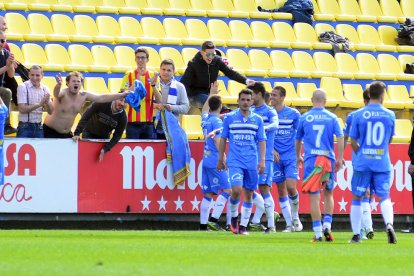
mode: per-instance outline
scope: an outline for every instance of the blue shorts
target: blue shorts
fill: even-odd
[[[263,174],[259,174],[258,177],[258,184],[261,185],[267,185],[271,187],[272,185],[273,167],[272,161],[266,161],[265,166],[265,170]]]
[[[282,183],[288,178],[299,180],[299,172],[297,167],[297,163],[296,159],[290,159],[286,160],[281,160],[278,162],[274,162],[273,165],[273,176],[272,178],[273,182],[278,183]]]
[[[388,198],[389,196],[391,185],[391,171],[385,172],[357,171],[353,171],[353,175],[351,181],[352,193],[357,196],[364,196],[366,192],[369,187],[379,198]]]
[[[230,183],[232,187],[235,186],[241,186],[246,189],[249,190],[257,190],[258,186],[257,184],[258,182],[258,177],[257,170],[249,170],[236,167],[229,167],[229,171]]]
[[[228,189],[231,187],[229,182],[228,173],[227,171],[219,171],[215,168],[210,168],[202,167],[202,186],[201,184],[203,194],[207,193],[211,193],[218,194],[219,190]]]
[[[316,156],[314,156],[307,158],[304,162],[304,174],[303,179],[305,179],[311,174],[315,167]],[[328,159],[331,161],[332,171],[330,174],[330,175],[329,179],[325,185],[325,189],[329,191],[333,190],[334,186],[335,178],[335,174],[334,169],[335,165],[335,161],[331,159]]]

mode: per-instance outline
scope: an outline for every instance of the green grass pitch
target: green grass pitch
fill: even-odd
[[[252,233],[248,236],[235,235],[228,232],[171,231],[99,231],[59,230],[0,230],[0,275],[214,275],[356,275],[414,275],[414,235],[397,233],[398,244],[393,245],[387,244],[386,232],[376,232],[373,240],[364,241],[360,244],[347,244],[352,235],[350,232],[334,232],[335,242],[310,243],[312,232],[290,233],[279,232],[269,235],[258,233]]]

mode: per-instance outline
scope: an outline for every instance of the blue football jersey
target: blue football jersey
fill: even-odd
[[[351,138],[358,142],[360,149],[354,154],[353,163],[354,170],[361,171],[369,170],[375,172],[385,172],[391,170],[391,165],[388,148],[389,143],[395,131],[395,113],[387,109],[380,104],[370,104],[354,113],[350,135]]]
[[[229,149],[227,159],[227,163],[228,167],[234,167],[252,170],[257,169],[258,159],[258,142],[266,140],[266,136],[264,130],[263,121],[261,117],[255,113],[251,113],[247,118],[243,117],[239,110],[236,112],[229,113],[224,117],[223,126],[222,138],[228,138],[229,142]]]
[[[216,168],[218,160],[218,150],[214,142],[214,138],[210,138],[205,141],[204,146],[203,163],[203,167],[210,168]],[[212,131],[217,129],[222,128],[223,123],[221,119],[215,114],[202,113],[202,126],[204,137],[206,137]],[[221,130],[216,134],[216,138],[220,138],[221,134]]]
[[[274,144],[274,148],[279,154],[280,160],[287,160],[296,159],[295,146],[295,139],[300,117],[301,116],[298,110],[284,105],[284,108],[277,112],[279,120],[279,127],[275,133]]]
[[[5,122],[8,116],[8,109],[5,104],[1,104],[0,107],[0,185],[3,185],[4,183],[4,151],[3,153],[4,147],[3,149],[4,143],[4,130]]]
[[[265,104],[259,107],[253,107],[252,106],[251,111],[257,114],[262,117],[264,125],[266,129],[266,153],[265,160],[268,161],[274,161],[273,149],[274,147],[274,141],[275,131],[277,130],[278,126],[278,116],[274,108],[268,106],[268,105]]]
[[[335,161],[334,142],[334,135],[337,137],[342,137],[343,133],[337,116],[324,108],[315,107],[302,115],[299,121],[298,132],[297,130],[296,140],[304,140],[304,160],[313,156],[323,155]]]

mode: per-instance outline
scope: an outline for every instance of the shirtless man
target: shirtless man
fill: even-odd
[[[130,93],[129,91],[121,93],[100,95],[80,90],[82,86],[83,78],[82,74],[78,72],[71,72],[66,77],[66,83],[67,87],[61,90],[62,78],[60,74],[57,77],[57,83],[54,89],[54,98],[53,103],[54,109],[52,114],[46,116],[44,126],[44,138],[71,138],[73,135],[71,131],[75,118],[80,112],[83,105],[86,101],[102,103],[106,102],[110,102],[124,97]]]

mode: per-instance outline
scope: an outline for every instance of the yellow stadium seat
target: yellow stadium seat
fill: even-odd
[[[187,29],[188,35],[189,33],[189,38],[199,39],[205,41],[210,40],[210,34],[207,27],[204,22],[198,19],[188,19],[185,21],[185,25]]]
[[[72,5],[64,4],[61,3],[57,0],[45,0],[47,1],[41,0],[35,0],[34,2],[38,5],[43,5],[41,4],[47,3],[49,6],[50,11],[57,12],[73,12],[73,10]]]
[[[75,131],[78,124],[81,118],[81,114],[79,113],[78,113],[75,118],[74,121],[74,122],[71,129],[72,133]]]
[[[315,1],[317,0],[312,0],[312,2],[314,9],[314,14],[313,16],[315,20],[322,21],[334,21],[335,19],[335,15],[333,14],[328,14],[324,13],[320,10],[317,2]]]
[[[199,140],[204,139],[204,137],[201,125],[201,116],[199,115],[182,115],[182,119],[181,123],[182,127],[187,135],[188,140]]]
[[[242,40],[233,40],[230,30],[228,26],[224,21],[216,19],[210,19],[212,20],[208,20],[207,27],[209,31],[211,40],[214,41],[215,45],[220,46],[226,46],[227,44],[230,46],[234,46],[245,47],[247,44],[247,42]]]
[[[377,19],[376,16],[367,15],[362,13],[360,8],[357,2],[357,0],[338,0],[338,3],[342,14],[355,15],[358,22],[376,22]]]
[[[269,45],[266,47],[279,48],[288,48],[290,47],[290,43],[283,43],[285,42],[280,43],[276,40],[272,30],[270,26],[265,22],[257,21],[253,21],[250,26],[255,42],[256,41],[267,43]]]
[[[28,5],[29,0],[5,0],[7,1],[2,1],[4,4],[4,8],[5,6],[6,10],[20,10],[25,11],[29,8],[28,7],[27,3]]]
[[[395,46],[398,52],[414,52],[414,46],[404,45],[398,45],[394,38],[398,35],[397,31],[394,27],[385,25],[381,25],[378,29],[378,33],[380,38],[385,45],[391,45]]]
[[[320,87],[326,91],[327,93],[327,107],[331,106],[335,107],[336,104],[343,108],[359,108],[360,106],[360,102],[351,100],[345,98],[343,94],[343,89],[342,84],[339,78],[331,77],[323,77],[322,79],[321,77]]]
[[[381,9],[384,15],[387,16],[396,17],[399,22],[401,23],[405,22],[405,17],[403,13],[397,0],[380,0],[380,3]]]
[[[409,94],[407,89],[405,85],[388,85],[387,88],[388,95],[391,101],[396,102],[400,102],[404,103],[404,107],[407,109],[414,109],[414,106],[413,99],[409,97]]]
[[[59,4],[72,6],[72,8],[74,12],[91,13],[95,13],[95,6],[89,5],[81,5],[81,4],[80,0],[59,0]]]
[[[178,38],[167,37],[163,26],[159,20],[155,18],[151,17],[143,17],[141,20],[141,24],[143,32],[146,37],[154,38],[158,38],[160,44],[180,44],[181,40]]]
[[[136,37],[130,36],[124,36],[121,34],[121,30],[119,25],[117,21],[111,16],[97,16],[96,18],[96,22],[98,30],[100,35],[104,36],[111,37],[113,38],[115,43],[136,43],[137,40]]]
[[[247,42],[248,46],[253,47],[269,47],[269,44],[268,40],[256,40],[249,25],[245,22],[240,20],[232,20],[229,22],[229,26],[232,36],[233,40],[239,41],[243,41]],[[270,26],[268,26],[269,28],[270,30]]]
[[[207,16],[212,17],[228,17],[228,12],[224,10],[220,10],[214,9],[214,8],[210,0],[205,0],[201,1],[197,0],[190,0],[192,8],[196,9],[197,10],[205,10],[207,14]]]
[[[100,35],[95,22],[92,17],[85,15],[75,15],[73,19],[74,24],[76,28],[77,34],[84,36],[89,36],[93,42],[106,43],[112,43],[114,42],[114,38],[110,36],[106,36]]]
[[[67,66],[71,64],[71,61],[68,53],[64,46],[63,46],[59,44],[52,44],[50,43],[45,46],[45,51],[48,61],[49,64],[51,64],[63,66],[63,70],[67,70]]]
[[[72,12],[72,7],[68,6],[66,6],[60,7],[63,5],[59,5],[57,0],[33,0],[28,3],[28,8],[30,11],[57,11],[68,12]],[[19,0],[19,2],[25,2],[27,1],[23,1]],[[51,7],[56,6],[55,9]],[[56,10],[57,8],[61,8],[57,10]]]
[[[68,52],[72,62],[67,68],[71,71],[90,71],[92,70],[91,66],[93,65],[93,60],[92,55],[87,47],[83,45],[74,44],[70,44],[68,48]],[[100,72],[106,72],[105,68]]]
[[[66,35],[68,36],[70,41],[75,42],[90,42],[92,41],[90,36],[77,34],[77,32],[74,24],[72,20],[69,16],[61,14],[53,14],[51,17],[51,23],[55,34],[62,35]]]
[[[135,60],[135,54],[134,49],[128,46],[124,46],[120,45],[121,46],[116,46],[114,49],[114,54],[117,61],[118,65],[122,66],[129,67],[128,71],[137,66]]]
[[[292,53],[292,60],[294,64],[296,72],[297,71],[306,72],[310,72],[310,77],[315,78],[320,78],[324,76],[329,76],[329,72],[322,72],[318,71],[316,67],[313,59],[311,55],[308,53],[304,51],[296,51]]]
[[[298,42],[296,41],[296,37],[291,25],[285,22],[273,22],[272,27],[275,39],[280,46],[280,47],[285,48],[302,48],[311,49],[312,45],[310,43]]]
[[[219,94],[217,94],[221,97],[223,105],[224,104],[232,104],[236,105],[237,103],[237,97],[233,95],[232,95],[228,92],[223,80],[217,80],[218,84]]]
[[[279,8],[287,1],[285,0],[256,0],[257,7],[258,6],[260,6],[265,9],[272,9]],[[271,13],[272,18],[278,20],[282,20],[280,19],[287,20],[292,20],[293,18],[292,14],[291,13],[281,12],[274,12],[276,13]]]
[[[344,96],[347,100],[352,101],[357,103],[357,108],[361,107],[364,105],[363,98],[363,90],[361,85],[359,84],[343,84]]]
[[[296,75],[296,73],[298,73],[295,69],[293,62],[290,56],[286,51],[278,50],[275,50],[271,51],[270,56],[272,63],[273,67],[272,68],[269,72],[272,76],[281,78],[296,77],[302,77],[306,78],[310,76],[309,72],[299,72],[300,75]]]
[[[377,30],[372,26],[368,25],[359,25],[357,29],[357,30],[360,40],[363,44],[374,45],[376,50],[379,51],[392,51],[390,52],[396,51],[396,47],[392,45],[389,45],[383,44],[379,37]]]
[[[63,71],[64,67],[63,65],[53,64],[49,64],[45,53],[42,47],[36,44],[30,43],[27,43],[23,44],[21,49],[25,59],[26,66],[29,67],[33,65],[38,65],[43,66],[44,70],[57,71]]]
[[[232,0],[212,0],[212,5],[215,10],[222,10],[227,12],[229,17],[234,18],[247,18],[249,17],[249,13],[244,11],[240,11],[236,10],[233,4]]]
[[[405,103],[400,101],[394,101],[389,98],[388,93],[384,93],[384,99],[383,104],[386,108],[398,110],[401,110],[405,108]],[[366,89],[370,88],[369,87],[369,84],[366,84]]]
[[[19,112],[17,111],[10,111],[9,115],[10,117],[10,123],[12,127],[17,128],[19,121],[19,117],[18,119]]]
[[[99,77],[86,77],[84,83],[84,89],[89,92],[92,92],[98,94],[105,94],[109,93],[109,91],[104,79],[105,78]]]
[[[310,44],[312,49],[324,49],[328,50],[332,49],[332,45],[328,43],[325,43],[319,42],[318,38],[312,26],[306,23],[295,23],[293,28],[296,36],[297,42]]]
[[[186,15],[188,16],[192,16],[201,17],[206,16],[206,11],[204,10],[199,10],[191,7],[191,5],[190,0],[169,0],[171,7],[175,8],[182,9],[184,10]]]
[[[56,80],[55,77],[51,76],[44,76],[42,79],[41,83],[47,87],[49,89],[51,98],[53,99],[54,95],[53,96],[53,91],[56,84]],[[63,83],[66,83],[63,81],[62,85],[63,87]]]
[[[33,41],[45,41],[46,38],[45,35],[39,34],[32,34],[27,21],[25,17],[22,14],[10,12],[5,14],[5,21],[6,19],[8,29],[6,34],[8,40],[16,40],[21,41],[23,40],[28,41],[32,40]]]
[[[140,9],[140,13],[144,15],[162,15],[163,13],[163,9],[149,4],[150,1],[146,0],[125,0],[125,7],[128,8]]]
[[[410,0],[400,0],[400,6],[405,17],[414,18],[414,2]]]
[[[402,71],[405,71],[406,67],[407,63],[408,64],[414,63],[414,57],[413,55],[401,54],[398,56],[398,60],[400,64]]]
[[[103,0],[79,0],[81,6],[90,6],[95,7],[95,11],[98,13],[103,13],[116,14],[118,13],[118,9],[114,4],[107,1],[106,0],[105,4]]]
[[[342,37],[346,37],[349,39],[350,45],[350,49],[352,50],[371,51],[375,51],[375,45],[371,44],[364,44],[360,42],[360,39],[357,32],[353,26],[348,24],[338,24],[336,27],[337,34],[341,35]]]
[[[259,12],[256,5],[255,1],[237,0],[233,0],[233,5],[234,3],[235,10],[240,11],[248,12],[250,18],[252,18],[271,19],[272,17],[271,13],[265,12]]]
[[[185,14],[185,10],[180,8],[176,8],[171,6],[170,1],[166,0],[147,0],[148,4],[150,7],[154,7],[161,8],[164,15],[180,16],[184,16]]]
[[[394,74],[386,73],[382,73],[380,68],[376,59],[373,55],[366,53],[361,53],[357,54],[356,59],[360,72],[367,73],[367,74],[371,74],[375,77],[372,79],[383,80],[392,80],[396,79]]]
[[[108,89],[110,93],[118,93],[120,91],[122,83],[123,78],[109,78],[108,81]]]
[[[378,62],[380,68],[382,73],[394,75],[394,80],[398,80],[413,81],[414,79],[414,75],[412,74],[405,74],[401,68],[400,64],[396,58],[392,55],[388,54],[379,54],[377,58]]]
[[[356,21],[356,16],[354,15],[346,14],[342,14],[342,13],[338,4],[336,0],[318,0],[318,5],[321,13],[324,14],[329,14],[333,16],[338,21]],[[314,17],[317,19],[318,16]]]
[[[331,31],[335,33],[336,33],[335,29],[332,25],[325,23],[317,23],[315,26],[315,31],[318,36],[322,33],[325,32]]]
[[[159,51],[159,55],[162,61],[163,60],[168,58],[173,60],[175,65],[175,72],[179,74],[177,75],[182,75],[184,72],[186,68],[186,65],[185,65],[182,57],[180,52],[176,49],[171,47],[161,47]]]
[[[102,13],[102,10],[106,9],[108,7],[115,8],[117,9],[117,13],[122,14],[140,14],[140,8],[130,6],[126,6],[126,4],[124,0],[102,0],[103,6],[99,6],[97,7],[97,11]]]
[[[201,45],[204,41],[200,39],[192,38],[190,38],[186,28],[183,22],[180,20],[176,18],[165,18],[163,22],[163,24],[165,31],[167,37],[170,37],[174,39],[180,39],[182,45]]]
[[[23,64],[25,64],[25,61],[23,53],[22,54],[20,47],[13,43],[8,43],[9,46],[11,51],[14,55],[14,58],[18,61]]]
[[[273,66],[269,56],[266,52],[262,50],[253,49],[249,51],[248,55],[250,60],[251,66],[253,70],[262,71],[262,77],[267,76],[273,76],[271,72],[273,68]]]
[[[408,119],[396,119],[395,124],[395,134],[392,139],[393,144],[394,143],[409,143],[411,139],[411,136],[413,128],[411,121]]]
[[[107,67],[106,68],[107,72],[110,73],[115,72],[119,72],[123,73],[131,68],[129,66],[125,66],[119,65],[112,51],[109,47],[101,45],[95,45],[91,47],[91,52],[94,60],[94,64],[93,69],[96,65],[99,69]]]
[[[398,18],[394,16],[386,16],[384,15],[378,2],[378,0],[359,0],[359,3],[362,13],[367,15],[374,16],[376,17],[378,22],[385,22],[394,23],[398,22]]]
[[[154,37],[145,37],[140,24],[136,19],[132,17],[123,16],[118,19],[118,21],[122,36],[127,37],[135,37],[137,42],[137,43],[148,44],[157,44],[159,43],[159,39]]]
[[[311,98],[313,93],[317,88],[315,84],[313,83],[298,83],[297,86],[297,93],[298,97],[297,99],[293,99],[293,105],[299,107],[303,107],[303,106],[307,107],[311,107],[312,105]]]
[[[199,52],[199,49],[193,48],[183,48],[181,52],[184,62],[187,65],[189,61],[193,59],[195,55]]]
[[[373,74],[363,73],[360,72],[357,64],[353,56],[347,53],[337,53],[335,56],[336,64],[337,62],[338,71],[349,76],[353,76],[354,79],[373,79],[374,75]]]
[[[154,48],[150,47],[144,47],[148,50],[149,56],[149,60],[147,64],[147,67],[149,70],[156,71],[158,72],[160,67],[161,59],[158,53]],[[134,56],[135,58],[135,55]]]
[[[49,41],[69,42],[69,38],[68,35],[62,34],[55,34],[52,27],[51,23],[47,17],[45,15],[36,13],[30,13],[27,18],[31,31],[32,34],[35,34],[44,35],[46,39],[44,40]]]
[[[353,79],[353,75],[352,73],[339,71],[338,68],[335,58],[329,53],[325,52],[315,52],[313,56],[314,62],[318,71],[322,72],[326,72],[325,75],[329,76],[329,75],[343,79],[349,78],[347,79]]]
[[[229,49],[226,53],[226,55],[229,60],[231,65],[239,71],[240,73],[245,74],[249,76],[255,76],[262,77],[266,75],[266,71],[257,69],[253,69],[249,59],[247,55],[243,50],[237,49]]]
[[[229,80],[228,83],[228,89],[227,89],[229,94],[236,97],[236,103],[238,98],[239,93],[241,90],[246,88],[246,85],[232,80]]]
[[[296,95],[296,90],[292,82],[275,82],[274,85],[274,87],[279,86],[283,87],[286,91],[286,94],[284,102],[285,105],[290,106],[293,104],[293,100],[298,98],[297,93]]]

